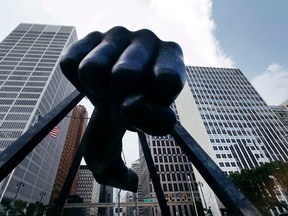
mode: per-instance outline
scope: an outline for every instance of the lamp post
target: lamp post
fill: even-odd
[[[183,204],[184,194],[180,193],[179,192],[181,204],[181,211],[183,216],[186,216],[184,210]]]
[[[39,194],[40,196],[40,202],[42,202],[43,197],[47,194],[43,191]]]
[[[204,203],[206,214],[208,210],[207,208],[207,205],[205,199],[202,188],[204,186],[202,182],[199,181],[197,182],[200,189],[200,190],[203,200]]]
[[[196,216],[198,216],[198,213],[195,200],[194,193],[191,181],[189,174],[187,177],[188,177],[188,181],[190,189],[192,196],[194,206],[195,210]]]
[[[40,209],[40,203],[42,202],[43,196],[44,196],[47,194],[43,191],[39,193],[40,198],[39,202],[41,202],[38,204],[37,205],[37,209],[35,213],[33,214],[36,215],[37,215]]]
[[[117,215],[120,216],[120,198],[121,188],[118,192],[117,199]]]
[[[135,203],[135,214],[138,215],[138,209],[137,202],[138,198],[137,193],[134,193]]]
[[[15,195],[14,202],[14,204],[16,200],[19,192],[21,188],[25,187],[24,186],[24,184],[21,180],[20,182],[16,184],[16,186],[17,190]]]

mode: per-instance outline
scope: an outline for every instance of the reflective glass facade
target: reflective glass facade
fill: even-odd
[[[63,26],[28,24],[20,24],[20,25],[0,43],[0,151],[2,151],[10,145],[21,135],[73,91],[74,87],[70,83],[62,74],[58,63],[59,55],[66,46],[77,39],[75,27]],[[46,137],[21,163],[12,173],[12,174],[0,183],[0,194],[3,199],[14,199],[17,191],[16,185],[20,182],[24,183],[24,187],[20,189],[17,198],[29,202],[40,201],[47,203],[49,200],[65,139],[70,119],[66,117],[62,122],[58,124],[60,131],[56,138]],[[40,193],[45,193],[45,196],[40,197]]]

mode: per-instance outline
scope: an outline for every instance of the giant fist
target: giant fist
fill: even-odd
[[[145,29],[133,32],[122,27],[115,27],[105,33],[93,32],[82,39],[70,45],[62,55],[60,63],[63,73],[78,90],[86,95],[95,107],[83,138],[83,149],[85,161],[96,179],[100,184],[104,184],[130,191],[137,192],[138,176],[131,170],[127,168],[121,158],[122,144],[122,138],[126,130],[139,131],[159,136],[168,134],[174,126],[176,119],[174,113],[169,107],[183,88],[186,76],[182,51],[179,45],[173,42],[163,42],[152,32]]]

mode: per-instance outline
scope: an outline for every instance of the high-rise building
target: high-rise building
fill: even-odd
[[[109,203],[113,202],[113,187],[106,185],[101,185],[100,188],[100,194],[99,203]],[[112,216],[114,215],[113,208],[105,207],[101,207],[99,208],[98,209],[98,215],[101,216],[103,215]]]
[[[94,178],[92,173],[88,168],[86,165],[82,165],[81,164],[80,169],[78,184],[77,191],[77,195],[82,198],[84,203],[97,203],[99,202],[100,192],[100,184],[98,184]],[[98,208],[89,208],[91,209],[86,209],[86,215],[89,216],[94,215],[98,215]]]
[[[22,23],[15,28],[0,44],[0,147],[0,151],[2,151],[13,143],[13,142],[73,91],[74,87],[70,83],[63,75],[58,64],[60,54],[65,47],[77,39],[75,27],[65,26],[30,24]],[[12,172],[7,178],[0,183],[0,194],[2,198],[10,200],[19,199],[29,202],[40,201],[47,204],[49,201],[65,140],[70,118],[65,118],[56,126],[59,130],[57,136],[47,136]]]
[[[132,170],[138,175],[136,176],[140,177],[141,172],[140,171],[140,159],[139,159],[135,161],[131,164],[131,170]],[[135,197],[141,199],[142,195],[141,182],[141,178],[139,178],[137,193],[134,193]]]
[[[272,110],[283,124],[288,128],[288,100],[287,100],[278,106],[274,105],[269,107],[272,109]],[[286,136],[287,138],[288,140],[288,135]]]
[[[71,118],[67,134],[58,169],[53,188],[52,194],[50,198],[50,203],[54,203],[58,197],[61,191],[69,171],[77,151],[83,135],[85,131],[87,124],[88,117],[88,113],[85,107],[78,104],[73,110],[71,116],[66,117]],[[76,195],[76,191],[78,183],[78,176],[77,174],[71,187],[69,195]]]
[[[134,202],[135,204],[135,206],[131,207],[127,207],[127,211],[129,214],[127,215],[143,215],[143,209],[142,207],[137,205],[138,202],[142,202],[143,201],[142,196],[141,179],[140,161],[140,159],[138,159],[131,164],[131,170],[133,170],[137,175],[139,180],[138,182],[138,186],[137,193],[128,192],[126,195],[126,201],[129,202]],[[133,214],[130,213],[133,212]]]
[[[171,216],[180,215],[192,215],[194,211],[194,205],[190,205],[193,201],[200,202],[200,195],[198,190],[198,186],[196,181],[191,163],[174,140],[170,135],[160,137],[154,136],[146,135],[147,142],[159,177],[160,179],[164,195],[169,204],[169,208]],[[152,199],[157,201],[155,192],[144,156],[143,150],[140,145],[140,163],[141,179],[142,199]],[[143,207],[143,215],[150,215],[159,214],[160,210],[159,207]],[[175,104],[173,104],[172,107],[176,114],[177,119],[179,120]]]
[[[288,99],[282,103],[280,104],[286,107],[288,110]]]
[[[239,172],[243,169],[252,169],[265,163],[278,160],[288,161],[287,137],[288,131],[252,86],[239,69],[198,67],[193,67],[187,66],[187,82],[182,92],[176,100],[176,104],[181,123],[193,137],[218,165],[225,174],[229,174],[235,172]],[[208,206],[214,207],[213,202],[210,202],[211,192],[205,183],[203,189]],[[196,172],[196,179],[204,182],[200,175]],[[214,212],[217,211],[215,207]]]

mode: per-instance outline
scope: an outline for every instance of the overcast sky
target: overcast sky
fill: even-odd
[[[267,0],[243,0],[239,1],[217,0],[168,0],[80,0],[2,0],[0,10],[0,42],[21,22],[30,23],[65,25],[76,26],[78,38],[81,38],[90,32],[96,30],[104,32],[117,25],[124,26],[132,31],[144,28],[148,28],[153,31],[163,40],[171,40],[179,43],[183,50],[186,65],[197,66],[228,67],[237,67],[244,73],[267,103],[277,105],[288,99],[288,66],[287,59],[288,17],[287,12],[288,0],[280,0],[275,1]],[[137,136],[129,136],[128,149],[137,149]],[[125,156],[129,164],[136,157],[128,152]]]

